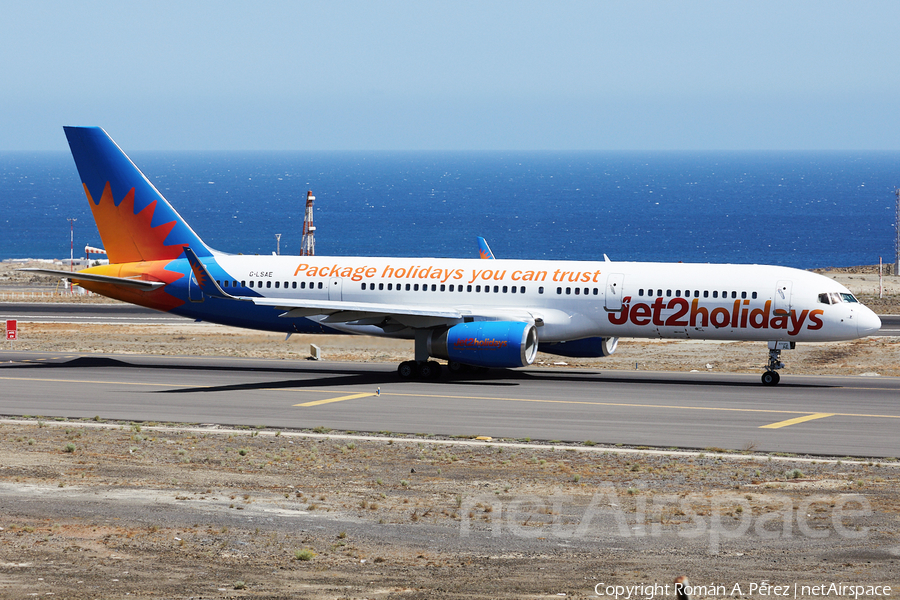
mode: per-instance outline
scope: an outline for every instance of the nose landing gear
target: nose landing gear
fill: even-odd
[[[795,342],[773,341],[768,342],[769,354],[766,370],[761,377],[762,384],[766,386],[776,386],[780,381],[780,376],[776,370],[783,368],[784,364],[780,359],[781,351],[787,349],[795,349]]]

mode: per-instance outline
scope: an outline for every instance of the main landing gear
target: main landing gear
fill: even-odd
[[[441,372],[441,364],[435,361],[403,361],[398,367],[398,373],[402,379],[415,379],[432,380],[440,378]]]
[[[780,376],[776,370],[783,368],[784,364],[780,359],[781,351],[787,349],[795,349],[795,342],[776,342],[768,341],[769,355],[766,370],[761,377],[762,384],[766,386],[776,386],[780,381]]]

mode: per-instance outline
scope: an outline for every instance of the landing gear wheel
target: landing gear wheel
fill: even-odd
[[[411,379],[415,377],[417,373],[417,367],[415,361],[403,361],[398,367],[398,372],[399,376],[403,379]]]
[[[419,377],[422,379],[437,379],[440,377],[441,365],[434,361],[428,361],[419,364],[418,368],[419,370]]]
[[[775,371],[767,371],[762,374],[761,380],[764,386],[774,386],[778,384],[780,380],[780,375]]]
[[[466,365],[456,361],[449,361],[447,367],[450,373],[457,374],[461,373],[466,369]]]

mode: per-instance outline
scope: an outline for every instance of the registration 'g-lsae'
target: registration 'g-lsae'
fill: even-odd
[[[878,332],[881,320],[839,283],[820,275],[787,267],[752,265],[618,262],[602,261],[486,260],[482,259],[234,255],[210,249],[109,136],[101,128],[67,127],[65,132],[110,263],[72,273],[37,269],[43,273],[64,277],[97,294],[193,319],[252,329],[293,333],[346,333],[415,339],[415,357],[398,365],[400,377],[429,379],[441,375],[441,358],[452,373],[476,367],[514,368],[532,364],[539,350],[567,357],[603,357],[615,351],[619,337],[642,338],[767,341],[769,358],[761,381],[768,386],[778,384],[781,352],[800,342],[825,342],[855,339]]]

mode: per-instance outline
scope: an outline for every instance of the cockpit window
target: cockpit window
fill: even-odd
[[[851,293],[841,293],[831,292],[829,293],[822,293],[818,294],[818,302],[825,304],[838,304],[844,302],[853,303],[857,303],[858,301]]]

